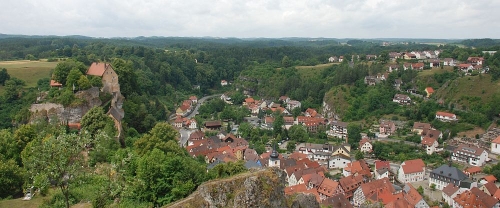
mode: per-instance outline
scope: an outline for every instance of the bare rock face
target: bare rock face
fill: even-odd
[[[69,106],[65,107],[60,104],[52,103],[32,104],[30,110],[32,114],[31,122],[36,122],[40,120],[44,120],[53,123],[53,122],[66,123],[79,123],[83,116],[87,112],[92,108],[96,106],[100,106],[102,103],[99,97],[99,88],[95,87],[86,90],[77,92],[75,95],[76,98],[83,100],[82,104],[73,106]]]
[[[319,203],[314,204],[315,198],[313,195],[306,195],[300,194],[296,195],[290,200],[285,197],[284,192],[286,173],[280,169],[271,168],[242,174],[230,178],[207,182],[199,186],[195,192],[185,199],[169,205],[166,207],[178,208],[205,208],[232,207],[236,208],[251,207],[265,208],[306,207],[319,207]]]

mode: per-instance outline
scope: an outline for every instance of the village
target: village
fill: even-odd
[[[246,168],[279,168],[287,174],[285,194],[308,193],[315,195],[318,202],[322,205],[336,207],[360,207],[367,204],[379,204],[384,207],[425,207],[449,205],[449,207],[500,207],[500,195],[497,180],[494,176],[483,173],[482,167],[497,162],[496,155],[500,153],[500,130],[493,128],[488,131],[477,140],[460,137],[449,138],[450,132],[444,129],[436,129],[431,123],[415,122],[409,128],[407,123],[398,120],[382,119],[375,125],[371,127],[369,134],[363,133],[356,149],[351,148],[349,142],[348,127],[349,123],[341,121],[336,115],[318,113],[321,109],[308,108],[299,115],[293,115],[292,111],[301,109],[301,102],[284,95],[275,100],[255,99],[247,93],[243,103],[238,107],[247,109],[250,114],[244,119],[255,128],[273,130],[277,114],[283,118],[282,128],[288,130],[294,126],[299,126],[309,133],[324,131],[329,138],[335,138],[336,142],[330,142],[319,144],[303,142],[297,143],[293,151],[286,151],[289,138],[277,138],[266,144],[266,151],[261,154],[251,148],[248,141],[239,134],[237,126],[226,120],[211,120],[198,124],[194,117],[197,109],[201,104],[196,96],[191,96],[180,104],[172,123],[181,133],[179,144],[187,149],[191,156],[204,158],[210,169],[221,163],[243,161]],[[467,75],[487,72],[489,67],[483,67],[483,57],[469,57],[464,64],[450,58],[438,58],[440,51],[415,51],[413,52],[392,52],[388,54],[391,61],[412,61],[396,64],[389,64],[386,72],[365,77],[364,83],[369,86],[376,85],[387,79],[389,73],[400,70],[422,70],[446,66],[455,68]],[[375,142],[402,142],[391,137],[402,127],[411,130],[411,135],[418,135],[420,142],[403,142],[417,147],[427,155],[443,154],[449,152],[448,160],[439,166],[430,166],[422,159],[407,160],[402,163],[378,159],[374,152],[373,146]],[[402,106],[410,106],[415,104],[410,97],[417,97],[430,101],[435,90],[431,87],[426,87],[423,93],[418,94],[415,89],[404,91],[399,88],[404,83],[398,78],[394,80],[393,87],[400,92],[395,94],[392,101]],[[461,119],[451,112],[439,111],[434,114],[436,120],[446,123],[456,123]],[[229,105],[233,105],[231,95],[225,93],[211,98],[220,99]],[[329,62],[343,62],[344,57],[331,56]],[[376,55],[367,55],[365,59],[370,61],[381,57]],[[227,86],[232,83],[221,79],[221,86]],[[450,139],[443,143],[443,136]],[[263,116],[258,116],[263,112],[269,112]],[[231,125],[231,129],[224,128]]]

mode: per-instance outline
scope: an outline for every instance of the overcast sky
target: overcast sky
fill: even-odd
[[[40,35],[82,35],[96,37],[174,36],[199,37],[203,36],[248,38],[253,37],[318,37],[341,38],[500,38],[500,0],[419,0],[415,1],[401,0],[307,0],[300,1],[288,0],[167,0],[0,0],[0,4],[3,8],[0,14],[0,33],[9,34]]]

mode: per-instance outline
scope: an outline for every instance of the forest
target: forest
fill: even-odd
[[[93,207],[104,207],[117,202],[120,207],[143,207],[162,206],[187,196],[204,181],[229,176],[246,171],[242,163],[228,163],[219,165],[208,171],[204,158],[193,158],[175,141],[179,134],[167,121],[182,101],[192,95],[201,96],[229,92],[237,103],[246,97],[235,88],[251,90],[256,98],[263,98],[276,101],[282,94],[303,102],[300,111],[292,112],[295,117],[308,108],[320,110],[329,91],[345,100],[345,109],[338,113],[349,123],[350,134],[356,135],[367,130],[366,123],[388,115],[404,118],[410,121],[433,122],[436,110],[453,110],[451,102],[444,105],[411,96],[419,104],[411,107],[399,106],[391,101],[396,91],[393,86],[394,79],[402,79],[405,84],[415,82],[421,92],[425,83],[411,70],[391,73],[384,82],[375,86],[366,86],[364,77],[386,72],[388,61],[387,53],[392,51],[443,50],[440,56],[464,60],[471,56],[483,56],[489,64],[488,82],[496,82],[500,76],[500,53],[482,55],[482,50],[499,50],[498,42],[486,40],[465,40],[459,43],[477,48],[459,47],[453,44],[433,45],[415,43],[380,46],[380,41],[358,40],[346,40],[328,39],[312,41],[305,39],[252,39],[168,38],[97,39],[82,37],[43,37],[0,37],[0,61],[19,60],[44,60],[58,63],[49,76],[65,86],[74,86],[82,90],[101,85],[99,81],[84,75],[91,62],[106,62],[111,64],[119,76],[120,89],[125,98],[123,105],[125,113],[123,124],[125,134],[125,146],[121,147],[114,137],[116,133],[104,106],[91,109],[82,119],[82,133],[56,122],[41,121],[33,122],[29,107],[35,102],[40,91],[46,91],[48,100],[67,106],[80,104],[71,87],[65,87],[61,90],[49,88],[50,79],[40,79],[35,87],[27,87],[24,81],[10,75],[8,70],[0,70],[0,84],[4,92],[0,98],[0,180],[4,186],[0,187],[0,199],[19,198],[30,187],[36,187],[46,199],[41,203],[41,207],[65,207],[89,200]],[[251,127],[242,119],[248,114],[248,110],[214,100],[202,106],[197,117],[199,121],[215,119],[231,120],[240,125],[241,133],[260,154],[265,150],[264,145],[273,138],[289,138],[295,142],[323,142],[332,140],[323,133],[309,134],[301,128],[266,130]],[[463,125],[450,126],[437,122],[432,124],[451,130],[453,136],[468,125],[484,127],[494,122],[500,111],[500,95],[495,95],[482,105],[455,111],[465,120]],[[456,71],[433,75],[430,79],[438,87],[463,75]],[[329,56],[345,56],[344,62],[327,65],[313,72],[299,67],[327,64]],[[391,152],[390,148],[377,144],[375,150],[379,154]],[[407,157],[389,155],[387,159],[417,158],[422,156],[410,153]],[[372,54],[385,54],[385,57],[369,61],[363,57]],[[234,85],[225,88],[220,85],[220,80],[230,80]],[[349,141],[355,148],[361,136],[352,136]],[[439,158],[429,156],[428,161],[439,163]],[[414,85],[406,84],[402,89],[409,89]],[[410,152],[413,147],[405,147]]]

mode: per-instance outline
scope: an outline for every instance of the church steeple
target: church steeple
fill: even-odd
[[[269,159],[268,166],[269,167],[280,167],[279,153],[276,151],[276,147],[274,146],[271,154]]]

